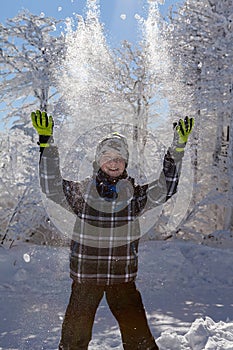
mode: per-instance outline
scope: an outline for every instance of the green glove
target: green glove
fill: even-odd
[[[183,152],[189,137],[193,129],[194,125],[194,118],[189,118],[187,115],[184,119],[180,119],[178,123],[173,123],[173,124],[175,131],[173,143],[174,147],[175,145],[175,150],[178,152]]]
[[[49,147],[49,144],[54,141],[53,140],[52,134],[53,136],[53,127],[54,125],[52,116],[48,117],[46,112],[42,112],[39,110],[35,111],[37,112],[32,112],[31,115],[32,124],[33,126],[36,130],[39,136],[39,143],[40,147]]]

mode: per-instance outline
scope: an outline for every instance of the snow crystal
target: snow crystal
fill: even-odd
[[[165,1],[166,0],[148,0],[148,3],[154,3],[163,5]]]
[[[122,20],[126,20],[127,17],[126,14],[121,14],[120,17]]]
[[[174,25],[172,24],[171,23],[168,27],[168,28],[170,31],[174,31]]]
[[[30,263],[30,255],[26,253],[23,255],[23,257],[24,261],[28,263],[29,261]]]
[[[137,20],[141,20],[141,16],[139,14],[135,14],[134,18]]]

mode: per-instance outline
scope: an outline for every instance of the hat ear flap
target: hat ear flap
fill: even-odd
[[[100,167],[96,161],[92,161],[94,162],[92,163],[94,172],[97,173],[99,171]]]

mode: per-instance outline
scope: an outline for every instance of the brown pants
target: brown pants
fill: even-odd
[[[134,282],[120,284],[109,286],[101,286],[80,284],[73,282],[72,291],[62,327],[62,333],[59,350],[87,350],[89,342],[91,341],[94,318],[99,304],[105,292],[106,299],[111,311],[118,322],[120,328],[123,345],[124,350],[159,350],[151,333],[148,325],[144,308],[140,294],[136,287]]]

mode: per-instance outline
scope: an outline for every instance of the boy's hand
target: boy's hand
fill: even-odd
[[[52,136],[53,132],[53,120],[52,116],[50,116],[48,117],[46,112],[42,112],[39,110],[36,111],[31,113],[31,118],[34,129],[35,128],[39,135],[48,136]]]
[[[39,143],[40,147],[49,147],[49,145],[53,140],[53,136],[52,138],[53,132],[53,127],[54,125],[52,116],[48,117],[46,112],[42,112],[39,110],[35,111],[37,112],[32,112],[31,115],[32,124],[33,126],[36,130],[39,136]]]
[[[187,116],[183,119],[185,120],[180,119],[178,123],[173,123],[173,126],[175,130],[174,139],[173,143],[175,146],[177,152],[180,152],[184,151],[184,148],[193,129],[194,125],[194,118],[190,118]]]

